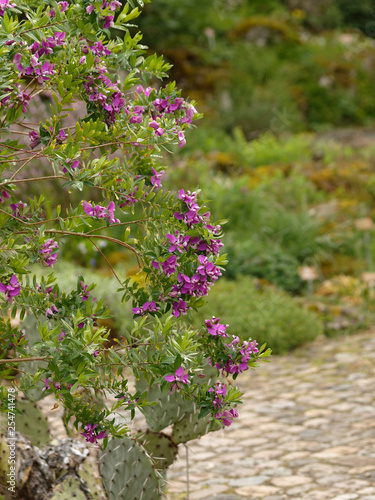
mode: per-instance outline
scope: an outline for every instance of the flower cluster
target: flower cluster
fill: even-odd
[[[20,63],[22,56],[19,52],[14,57],[13,61],[17,64],[17,68],[20,72],[19,77],[28,76],[36,77],[39,84],[42,84],[50,79],[50,77],[56,73],[55,69],[55,65],[50,63],[48,60],[44,62],[39,61],[39,57],[38,52],[31,56],[29,63],[30,65],[26,68]]]
[[[61,13],[65,12],[69,6],[68,2],[66,1],[61,1],[57,4],[59,5],[61,9]],[[55,9],[51,9],[50,12],[50,17],[53,18],[57,15],[56,14]]]
[[[89,423],[85,427],[86,432],[81,433],[86,439],[86,441],[95,444],[101,439],[108,437],[104,430],[98,433],[96,433],[95,429],[97,428],[97,424],[93,425]]]
[[[171,393],[174,391],[179,391],[180,389],[179,383],[180,384],[190,384],[188,372],[184,373],[183,367],[181,365],[176,371],[174,375],[168,375],[164,377],[166,381],[167,381],[173,384],[172,385],[169,392]]]
[[[141,307],[137,307],[132,309],[133,314],[142,316],[146,314],[148,312],[146,311],[153,312],[157,312],[161,308],[156,305],[155,301],[146,301]]]
[[[86,214],[94,218],[100,219],[104,219],[108,221],[108,223],[119,223],[121,220],[114,218],[115,204],[112,200],[106,208],[100,205],[94,205],[89,203],[85,201],[81,201]]]
[[[3,90],[9,94],[0,101],[2,105],[11,108],[17,105],[22,105],[22,109],[23,113],[27,113],[27,107],[31,99],[31,94],[25,90],[23,90],[20,84],[16,83],[15,85],[15,89],[9,88]]]
[[[23,213],[27,206],[28,205],[22,202],[18,202],[20,203],[15,203],[10,205],[10,207],[12,211],[12,215],[18,218],[25,219],[26,217]]]
[[[176,270],[179,265],[177,261],[177,257],[174,255],[172,255],[163,262],[160,265],[157,261],[153,260],[152,264],[155,269],[160,269],[160,266],[161,267],[165,275],[168,276],[172,275]]]
[[[205,320],[205,324],[207,328],[209,333],[214,336],[228,337],[229,336],[226,332],[226,329],[229,325],[220,324],[220,318],[211,317],[213,318],[210,320]]]
[[[185,192],[182,188],[179,192],[179,197],[186,205],[187,210],[182,212],[175,212],[174,217],[183,222],[190,228],[197,224],[202,223],[204,228],[210,231],[215,235],[219,234],[221,230],[221,225],[213,226],[209,224],[210,220],[210,211],[203,214],[199,214],[200,208],[196,200],[197,196],[196,192],[191,193],[190,191]],[[209,244],[204,243],[199,238],[190,243],[192,246],[196,245],[200,245],[203,250],[216,254],[223,245],[220,240],[211,240]]]
[[[188,247],[192,249],[196,252],[202,253],[203,252],[207,255],[211,254],[218,255],[223,244],[220,239],[212,239],[206,242],[197,236],[190,236],[181,234],[176,230],[174,235],[170,234],[166,234],[166,238],[168,239],[169,246],[168,251],[171,253],[177,250],[177,251],[181,253],[188,250]]]
[[[256,341],[243,341],[242,345],[238,336],[233,336],[232,343],[224,345],[225,353],[224,359],[217,362],[213,365],[219,370],[221,370],[223,375],[237,375],[247,370],[252,356],[258,354],[259,352]],[[210,359],[210,364],[213,364]]]
[[[6,9],[10,9],[17,6],[16,5],[15,3],[10,3],[10,0],[0,0],[0,16],[4,16],[4,14]]]
[[[219,382],[217,382],[215,386],[208,389],[208,392],[213,393],[213,400],[212,404],[217,411],[214,416],[216,420],[218,420],[222,422],[224,426],[230,426],[232,423],[234,418],[238,418],[238,413],[235,409],[225,410],[225,404],[226,389],[227,391],[226,385]]]
[[[12,303],[14,297],[20,294],[21,284],[22,283],[18,282],[17,276],[13,274],[10,280],[8,285],[3,284],[5,283],[0,282],[0,292],[5,293],[8,302]]]
[[[49,267],[53,267],[53,266],[56,262],[57,257],[57,253],[51,253],[56,249],[58,249],[58,243],[52,239],[48,239],[41,247],[39,251],[39,255],[42,256],[37,260],[41,260],[44,266]]]

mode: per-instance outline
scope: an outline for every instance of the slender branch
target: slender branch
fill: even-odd
[[[66,20],[64,21],[59,21],[54,23],[50,23],[45,25],[32,28],[23,31],[19,33],[19,36],[23,35],[25,33],[39,29],[40,29],[56,25],[65,23],[69,21],[70,20]]]
[[[11,177],[9,180],[10,181],[12,181],[21,170],[29,163],[34,159],[40,156],[39,153],[37,153],[31,157],[20,166],[17,170]]]
[[[21,148],[17,148],[9,145],[8,144],[0,143],[0,147],[2,145],[6,147],[6,149],[10,149],[16,151],[20,151],[22,153],[34,154],[35,152],[36,151],[32,151]],[[39,153],[43,150],[38,150],[37,153]]]
[[[1,209],[0,208],[0,212],[5,214],[14,219],[26,225],[30,225],[31,224],[27,222]],[[1,184],[0,186],[1,188]]]
[[[0,360],[0,364],[15,363],[27,362],[38,361],[42,361],[47,359],[49,357],[47,356],[43,356],[39,357],[28,357],[22,358],[6,359],[2,359]]]
[[[56,175],[54,176],[50,176],[31,178],[15,180],[9,180],[5,181],[2,183],[0,183],[0,187],[4,186],[4,185],[20,183],[27,182],[41,181],[45,180],[62,179],[67,180],[69,179],[64,176],[60,175]]]
[[[123,287],[123,283],[121,281],[110,263],[105,255],[101,250],[99,246],[90,238],[88,238],[91,243],[92,243],[102,256],[105,260],[107,264],[111,270],[114,276],[122,287]]]
[[[30,135],[26,132],[23,132],[12,129],[9,129],[9,132],[13,134],[16,134],[29,136]]]
[[[120,226],[132,224],[139,224],[149,219],[140,219],[138,220],[125,222],[115,223],[111,224],[111,227],[116,226]],[[91,234],[94,232],[104,229],[107,229],[108,226],[102,226],[100,227],[87,232],[86,234],[90,235]],[[46,222],[51,222],[49,221],[43,221]]]
[[[124,247],[133,252],[137,255],[139,255],[139,254],[135,248],[115,238],[104,235],[92,235],[94,234],[88,235],[87,233],[83,233],[70,231],[65,231],[50,229],[52,230],[46,230],[45,233],[59,234],[84,237],[89,239],[92,238],[97,238],[106,240],[114,243]]]

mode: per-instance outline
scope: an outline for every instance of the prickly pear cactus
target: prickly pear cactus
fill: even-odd
[[[139,433],[136,437],[137,441],[140,442],[147,452],[153,459],[156,469],[161,470],[167,469],[173,462],[178,452],[177,446],[170,437],[162,433],[155,433],[149,430]]]
[[[163,486],[163,479],[161,475],[156,469],[151,458],[143,447],[137,443],[134,439],[127,437],[120,439],[112,439],[108,442],[108,446],[100,455],[100,471],[103,479],[103,483],[110,500],[160,500]]]
[[[41,341],[41,337],[38,331],[38,319],[31,315],[27,315],[20,325],[20,330],[24,331],[30,347],[37,342]],[[44,382],[40,381],[35,388],[31,389],[24,389],[24,393],[28,400],[37,401],[45,397],[46,393],[42,390],[46,387],[45,386]],[[38,366],[44,363],[44,361],[32,362],[23,362],[19,364],[19,368],[24,371],[33,376],[38,370]]]
[[[16,415],[16,427],[17,431],[29,439],[34,446],[40,447],[48,444],[50,439],[48,425],[48,421],[36,404],[30,401],[24,400],[19,400],[16,404],[18,410],[22,411],[22,415]]]
[[[136,386],[138,391],[147,391],[147,397],[150,402],[156,402],[156,405],[150,406],[143,409],[147,424],[151,431],[158,432],[167,427],[183,419],[186,415],[198,411],[193,400],[185,400],[180,393],[176,392],[169,394],[160,390],[157,386],[150,389],[145,379],[141,377],[140,379],[136,380]],[[206,382],[213,385],[217,377],[217,370],[207,364],[204,368],[204,378],[194,377],[194,383],[202,384]]]
[[[79,466],[78,474],[79,476],[85,484],[91,495],[93,500],[107,500],[107,497],[104,491],[102,480],[98,472],[93,469],[93,464],[85,462]]]
[[[1,436],[0,439],[0,484],[6,485],[7,474],[9,471],[8,458],[9,460],[9,448],[6,441],[4,436]]]
[[[72,500],[74,497],[74,500],[87,500],[87,498],[83,491],[80,488],[80,482],[78,478],[73,477],[69,477],[58,485],[54,491],[53,495],[50,497],[50,500]]]
[[[185,415],[183,419],[173,425],[173,431],[172,438],[175,444],[184,443],[202,436],[209,432],[218,430],[222,427],[216,422],[213,427],[211,427],[210,418],[209,416],[201,419],[198,419],[199,412],[191,413]]]
[[[171,394],[163,392],[157,387],[154,387],[148,390],[147,382],[143,379],[142,379],[136,383],[137,390],[143,391],[147,390],[147,395],[148,401],[156,404],[152,406],[146,407],[142,411],[146,419],[147,424],[151,431],[158,432],[184,417],[185,413],[191,412],[193,408],[193,402],[185,400],[179,393],[175,392]]]

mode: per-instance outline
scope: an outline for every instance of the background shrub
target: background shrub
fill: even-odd
[[[221,323],[230,324],[230,333],[240,335],[247,339],[256,339],[261,346],[265,341],[275,354],[284,353],[314,339],[323,332],[323,324],[315,313],[301,307],[287,294],[272,287],[260,286],[258,282],[248,277],[241,277],[234,281],[223,279],[219,280],[210,295],[205,306],[194,316],[193,323],[198,329],[205,319],[210,318],[214,315],[220,317]]]

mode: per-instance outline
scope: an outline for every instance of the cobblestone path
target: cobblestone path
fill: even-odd
[[[310,500],[375,500],[375,331],[354,336],[335,339],[322,339],[290,355],[271,358],[271,363],[264,363],[255,371],[245,373],[238,380],[240,386],[246,392],[244,405],[238,409],[240,417],[230,428],[206,436],[188,445],[190,500],[242,500],[282,500],[287,499]],[[168,471],[169,484],[167,500],[187,499],[186,466],[186,449],[181,445],[180,458]]]

